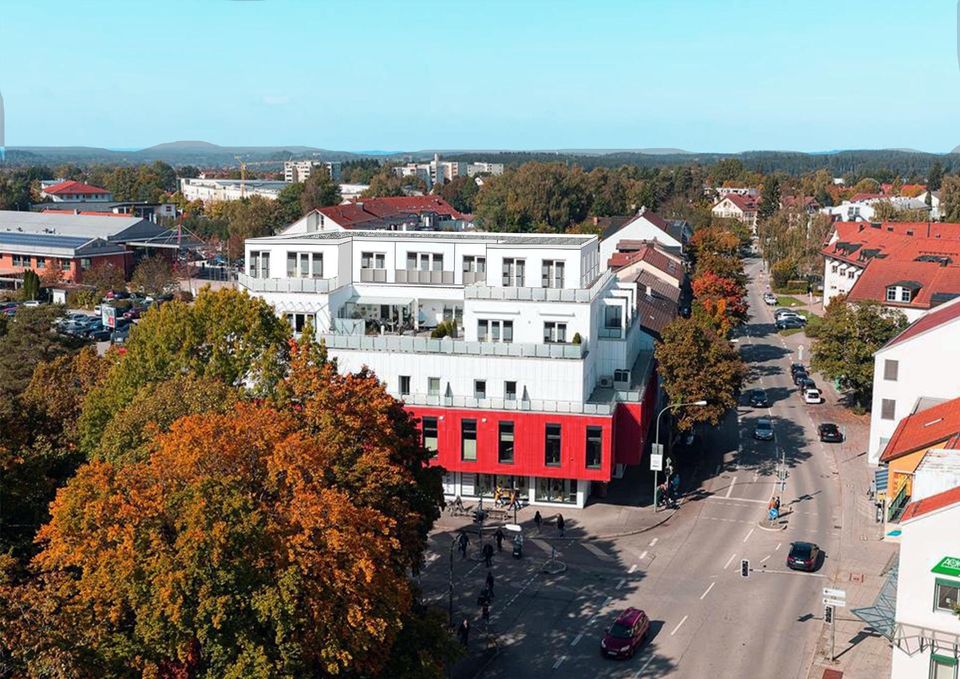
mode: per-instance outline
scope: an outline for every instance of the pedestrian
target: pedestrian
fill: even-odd
[[[537,510],[534,517],[534,521],[536,525],[538,534],[540,533],[541,529],[542,522],[542,518],[541,513]]]
[[[491,571],[488,571],[485,581],[486,587],[491,599],[494,595],[494,577]]]
[[[777,512],[778,516],[780,512],[781,503],[780,498],[778,495],[775,500],[775,508]]]
[[[675,496],[679,494],[680,480],[680,475],[676,474],[672,476],[671,480],[672,494]]]
[[[557,526],[560,536],[562,537],[564,536],[565,522],[562,514],[558,514],[557,521]]]
[[[485,623],[489,624],[490,614],[490,605],[489,600],[485,599],[482,605],[482,617]]]
[[[502,551],[502,543],[505,536],[504,532],[499,526],[494,536],[496,541],[497,547],[497,551],[500,552]]]
[[[467,554],[467,547],[469,542],[469,538],[465,533],[461,532],[458,538],[458,548],[462,555],[462,559],[465,559]]]
[[[483,546],[482,553],[485,560],[485,564],[488,569],[492,566],[493,547],[489,542]]]
[[[463,646],[468,646],[470,628],[469,621],[465,618],[461,623],[458,628],[457,633],[460,641]]]

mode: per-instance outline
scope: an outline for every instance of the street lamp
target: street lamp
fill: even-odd
[[[668,410],[684,407],[693,406],[700,407],[708,405],[706,400],[699,400],[699,401],[669,405],[665,407],[658,413],[656,423],[654,450],[662,456],[662,449],[660,445],[659,433],[660,429],[660,417]],[[656,513],[659,509],[657,502],[657,492],[659,476],[659,470],[654,469],[653,496],[654,510]]]

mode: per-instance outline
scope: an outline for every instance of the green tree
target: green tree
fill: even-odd
[[[474,177],[461,176],[455,178],[451,181],[444,184],[439,191],[439,195],[457,210],[466,213],[472,213],[474,209],[474,201],[480,190]]]
[[[162,294],[175,285],[177,280],[169,262],[164,256],[156,255],[144,259],[138,264],[131,278],[131,287],[135,290],[151,295]]]
[[[81,280],[83,284],[92,286],[96,289],[98,296],[102,296],[106,291],[113,290],[121,290],[125,289],[125,278],[123,270],[111,262],[107,261],[98,261],[89,269],[83,272]]]
[[[941,188],[944,175],[944,169],[942,164],[938,159],[932,164],[927,177],[927,190],[931,192],[939,190]]]
[[[41,285],[39,276],[33,270],[26,270],[23,275],[21,294],[24,300],[35,300],[39,298]]]
[[[780,179],[775,175],[771,175],[766,177],[763,184],[758,213],[759,219],[769,219],[780,207],[781,192],[780,187]]]
[[[288,225],[298,220],[304,213],[301,204],[301,198],[304,192],[304,184],[301,182],[292,182],[286,186],[280,191],[276,200],[279,211],[281,223]]]
[[[898,310],[889,309],[876,302],[847,303],[845,296],[837,296],[828,305],[819,330],[817,339],[812,348],[811,365],[830,379],[837,380],[842,388],[850,391],[856,404],[862,407],[869,407],[872,398],[874,355],[883,345],[907,326],[906,316]]]
[[[308,179],[304,182],[303,191],[300,198],[301,206],[301,214],[306,214],[317,208],[330,206],[339,204],[342,200],[338,184],[331,179],[329,172],[325,166],[320,166],[313,169]]]
[[[941,209],[943,221],[950,222],[960,222],[960,176],[954,175],[950,175],[943,178],[941,188]]]

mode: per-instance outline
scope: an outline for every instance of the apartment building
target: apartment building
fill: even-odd
[[[264,180],[215,179],[195,178],[180,178],[179,183],[179,192],[189,201],[199,200],[205,202],[238,200],[251,197],[256,195],[274,201],[288,184],[284,181]]]
[[[755,195],[730,192],[723,196],[713,207],[711,211],[716,218],[735,219],[748,226],[756,234],[756,229],[759,203]]]
[[[332,181],[339,182],[341,177],[342,167],[342,163],[338,161],[299,160],[297,161],[284,161],[284,181],[288,183],[295,183],[307,181],[315,167],[326,167]]]
[[[596,236],[363,230],[300,230],[246,241],[247,271],[239,276],[240,287],[270,303],[298,332],[310,324],[342,371],[354,372],[367,365],[419,420],[425,446],[434,453],[433,463],[445,468],[444,489],[448,497],[491,497],[496,488],[515,488],[528,503],[583,506],[591,492],[600,491],[622,465],[640,464],[658,391],[653,369],[653,340],[638,324],[638,284],[621,281],[602,264]]]

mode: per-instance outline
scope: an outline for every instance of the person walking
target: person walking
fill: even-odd
[[[467,554],[467,547],[469,542],[469,538],[465,533],[461,532],[458,538],[458,548],[462,555],[462,559],[465,559]]]
[[[488,599],[485,599],[483,603],[481,608],[482,612],[482,617],[485,623],[489,625],[490,613],[490,603]]]
[[[558,531],[561,537],[563,537],[565,528],[565,522],[562,514],[558,514],[557,521],[557,525]]]
[[[504,539],[505,535],[501,527],[498,527],[497,531],[496,531],[494,536],[496,541],[497,547],[497,552],[502,552],[502,543]]]
[[[486,567],[489,568],[492,566],[492,558],[494,551],[492,544],[488,543],[483,546],[482,554],[484,558]]]
[[[457,634],[460,641],[463,646],[466,647],[468,646],[470,628],[469,621],[465,618],[458,627]]]
[[[486,587],[490,597],[493,598],[494,596],[494,577],[491,571],[488,571],[485,581]]]
[[[537,510],[534,517],[534,521],[537,528],[538,535],[540,533],[542,524],[542,518],[541,514],[539,510]]]

